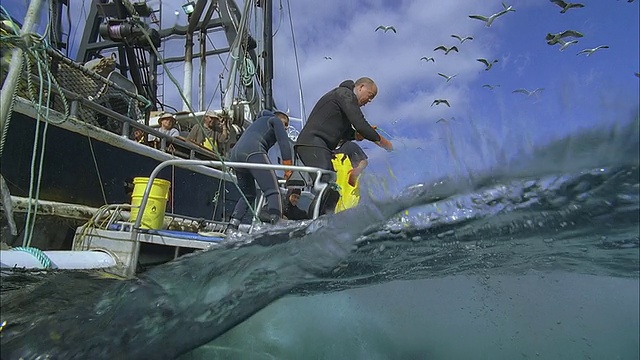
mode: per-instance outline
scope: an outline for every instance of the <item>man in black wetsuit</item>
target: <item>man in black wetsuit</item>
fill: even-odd
[[[237,162],[271,164],[268,155],[268,150],[277,143],[280,149],[283,165],[292,165],[292,157],[291,148],[286,130],[289,124],[289,117],[284,113],[276,111],[275,113],[263,110],[258,117],[245,131],[232,149],[228,161]],[[260,217],[263,221],[275,223],[282,217],[283,207],[277,176],[274,170],[235,168],[238,186],[248,200],[241,199],[237,202],[230,221],[229,229],[236,229],[247,212],[249,204],[253,204],[256,197],[256,181],[267,200],[267,208],[268,218]],[[291,176],[291,171],[285,171],[285,179]]]
[[[377,87],[371,78],[363,77],[354,82],[350,80],[343,81],[340,86],[330,91],[320,98],[314,107],[306,123],[298,137],[295,146],[296,151],[304,165],[329,170],[334,170],[331,161],[334,149],[342,142],[355,139],[355,131],[364,138],[389,151],[393,149],[392,143],[380,135],[366,120],[360,108],[373,100],[377,93]],[[322,214],[334,207],[340,195],[334,191],[328,191],[327,196],[323,201],[320,212]]]

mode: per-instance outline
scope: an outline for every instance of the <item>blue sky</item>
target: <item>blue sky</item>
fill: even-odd
[[[561,14],[558,6],[546,0],[515,0],[507,2],[517,10],[498,18],[489,29],[480,21],[467,17],[472,14],[489,15],[502,10],[501,1],[453,0],[448,1],[406,0],[397,1],[375,0],[369,1],[325,0],[321,1],[291,1],[290,6],[298,53],[305,107],[307,116],[317,99],[345,79],[369,76],[377,82],[380,90],[376,100],[362,109],[370,123],[380,126],[392,138],[397,150],[390,155],[370,144],[363,144],[372,159],[372,169],[383,170],[389,168],[412,174],[409,179],[415,180],[427,173],[447,172],[448,164],[455,164],[454,168],[481,168],[550,140],[596,126],[608,127],[633,119],[638,110],[640,79],[633,74],[640,71],[638,2],[590,0],[583,1],[584,7]],[[288,108],[292,116],[302,116],[287,0],[274,3],[275,59],[274,95],[279,108]],[[546,44],[544,35],[570,29],[582,32],[585,36],[564,51]],[[212,108],[219,104],[219,92],[213,93],[225,57],[218,61],[209,61],[207,96],[212,99]],[[164,0],[163,26],[187,21],[183,14],[175,15],[182,1]],[[28,4],[22,0],[3,1],[20,19]],[[165,45],[165,56],[179,55],[183,50],[181,42],[174,40]],[[511,91],[520,88],[544,88],[540,95],[528,97]],[[461,52],[447,55],[433,50],[438,45],[457,46]],[[600,45],[611,46],[590,56],[576,55],[578,51]],[[497,63],[487,72],[477,58],[498,59]],[[211,35],[211,42],[218,47],[227,46],[221,33]],[[171,72],[182,82],[183,73],[181,66],[173,63]],[[181,107],[178,95],[167,93],[167,99],[174,107]],[[398,33],[375,31],[378,25],[393,25]],[[434,99],[447,99],[452,106],[430,106]],[[86,13],[77,4],[72,10],[75,18],[83,18]],[[475,37],[461,44],[451,34]],[[457,74],[449,83],[436,73]],[[421,56],[434,57],[436,63],[420,61]],[[483,88],[482,84],[501,85],[493,90]],[[438,118],[452,119],[450,121],[437,123]],[[79,41],[81,29],[74,40]]]

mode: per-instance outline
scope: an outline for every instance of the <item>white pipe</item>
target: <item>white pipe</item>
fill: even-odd
[[[186,102],[183,98],[183,111],[192,111],[192,87],[193,65],[192,59],[193,55],[193,33],[186,33],[185,55],[184,70],[183,91]]]
[[[112,256],[105,252],[99,251],[45,251],[43,252],[51,261],[51,268],[56,269],[95,269],[112,267],[116,265],[116,261]],[[44,267],[38,259],[30,253],[24,251],[8,250],[0,250],[0,268],[12,268],[43,269]]]

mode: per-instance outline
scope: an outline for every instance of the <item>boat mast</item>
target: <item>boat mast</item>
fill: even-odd
[[[272,16],[273,0],[261,0],[264,14],[263,19],[264,23],[263,28],[263,32],[264,50],[263,54],[264,58],[264,65],[263,82],[262,86],[264,90],[265,102],[265,109],[274,109],[272,82],[273,78],[273,47],[272,24]]]
[[[9,114],[11,100],[14,95],[15,90],[22,71],[22,62],[23,52],[20,47],[17,47],[12,50],[12,55],[8,73],[1,91],[0,98],[0,129],[4,128],[5,121]],[[38,18],[42,5],[42,0],[31,0],[20,33],[23,35],[33,32],[34,25]]]

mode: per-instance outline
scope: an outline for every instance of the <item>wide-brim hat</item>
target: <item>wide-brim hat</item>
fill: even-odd
[[[216,111],[209,110],[205,112],[203,116],[208,117],[216,118],[220,119],[220,115],[215,112]]]
[[[176,120],[176,116],[170,113],[162,113],[158,118],[158,122],[160,122],[165,119],[170,119],[175,122]]]

